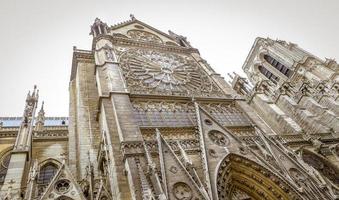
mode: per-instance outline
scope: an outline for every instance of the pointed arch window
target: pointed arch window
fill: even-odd
[[[37,179],[38,184],[48,184],[52,179],[56,173],[58,169],[58,168],[55,164],[49,163],[45,165],[40,169],[38,180]]]
[[[51,181],[57,172],[58,168],[58,167],[56,164],[52,163],[47,163],[41,167],[39,173],[39,175],[37,181],[38,186],[37,197],[41,196],[45,190],[48,185]]]
[[[264,67],[260,65],[259,67],[258,65],[258,70],[266,77],[274,83],[276,84],[279,80],[280,79]]]
[[[291,76],[291,73],[292,71],[284,65],[282,64],[278,61],[269,55],[265,54],[264,57],[265,61],[268,62],[268,63],[279,71],[286,76],[289,77]]]
[[[7,173],[8,167],[10,160],[11,154],[12,153],[8,152],[1,158],[0,169],[0,185],[3,185]]]

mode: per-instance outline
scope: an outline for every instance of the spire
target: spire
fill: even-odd
[[[24,112],[23,117],[23,124],[26,125],[32,121],[32,119],[34,116],[35,109],[38,101],[38,96],[39,90],[38,92],[37,87],[38,86],[34,85],[34,88],[32,93],[32,95],[30,91],[29,91],[26,98],[26,103]]]
[[[95,37],[99,35],[104,35],[108,33],[108,28],[107,24],[102,22],[99,18],[96,18],[92,26],[91,27],[91,33],[89,33]]]
[[[43,101],[39,112],[38,113],[37,119],[36,122],[36,131],[43,131],[45,119],[44,103],[44,101]]]

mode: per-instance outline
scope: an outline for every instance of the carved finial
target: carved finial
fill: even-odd
[[[30,92],[29,90],[26,98],[26,101],[31,97]]]
[[[135,16],[132,14],[130,14],[131,21],[132,20],[136,20]]]
[[[155,166],[156,168],[154,161],[153,163],[152,157],[148,149],[145,141],[143,141],[143,144],[144,148],[147,161],[149,173],[155,170]]]
[[[182,147],[180,141],[177,141],[177,144],[181,154],[184,162],[186,166],[186,167],[191,166],[192,166],[192,162],[189,158],[187,154],[183,148]]]

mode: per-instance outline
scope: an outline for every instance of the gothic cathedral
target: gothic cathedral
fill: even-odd
[[[39,96],[36,86],[27,96],[23,117],[0,117],[0,199],[5,200],[217,200],[321,200],[339,199],[339,66],[334,59],[322,60],[294,44],[279,40],[257,38],[243,66],[247,79],[234,73],[228,75],[233,79],[228,83],[200,56],[199,51],[190,44],[186,38],[171,31],[164,33],[140,21],[132,15],[130,20],[109,27],[97,18],[91,28],[93,41],[91,50],[81,50],[74,47],[69,89],[69,117],[45,117],[44,105],[38,106]]]

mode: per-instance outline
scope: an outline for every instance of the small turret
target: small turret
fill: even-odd
[[[103,35],[108,33],[108,28],[107,24],[102,22],[99,18],[96,18],[95,21],[91,27],[91,33],[89,33],[95,37],[99,35]]]

